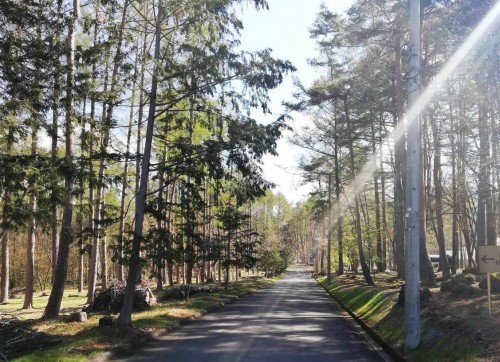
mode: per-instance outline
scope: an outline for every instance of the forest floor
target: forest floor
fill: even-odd
[[[99,358],[107,353],[124,353],[141,345],[159,335],[185,322],[198,317],[206,312],[255,290],[267,286],[276,280],[258,277],[250,277],[229,284],[228,292],[217,283],[213,284],[214,292],[195,295],[188,299],[166,301],[161,298],[169,292],[169,288],[154,293],[158,302],[150,308],[133,314],[134,328],[99,327],[99,319],[106,314],[91,313],[86,322],[66,322],[64,314],[81,310],[86,303],[86,292],[79,293],[75,290],[69,290],[65,292],[62,303],[61,317],[55,320],[46,321],[41,319],[48,297],[48,292],[36,292],[34,300],[34,310],[22,310],[23,294],[15,294],[8,303],[0,304],[0,322],[20,320],[23,328],[14,328],[16,335],[10,336],[2,336],[3,341],[0,341],[0,361],[20,362],[45,361],[76,362]],[[61,340],[59,344],[41,347],[31,340],[32,336],[24,332],[24,327],[29,328]],[[12,355],[6,355],[1,344],[19,338],[26,339],[23,344],[23,350]]]
[[[42,348],[30,349],[35,344],[27,342],[25,351],[14,357],[9,356],[8,361],[84,361],[101,356],[107,352],[121,353],[137,347],[183,322],[197,317],[209,310],[235,299],[253,290],[269,285],[273,280],[261,278],[251,278],[230,284],[229,290],[225,292],[219,287],[216,292],[196,295],[187,300],[161,301],[162,297],[168,292],[168,288],[161,292],[155,292],[158,302],[155,307],[133,314],[135,329],[122,329],[97,326],[103,314],[91,314],[85,323],[64,322],[64,317],[51,321],[40,321],[49,293],[36,292],[33,310],[22,310],[23,294],[17,294],[6,304],[0,305],[0,321],[13,316],[26,322],[27,326],[62,340],[59,344]],[[441,292],[439,282],[437,286],[430,289],[433,297],[421,303],[421,342],[419,348],[405,356],[408,361],[478,361],[483,362],[500,361],[500,294],[492,294],[492,317],[488,311],[487,295],[475,282],[476,294],[466,297],[457,297],[448,292]],[[395,350],[404,357],[404,332],[403,328],[404,310],[397,302],[401,283],[393,273],[379,273],[375,275],[375,287],[370,287],[365,284],[361,275],[354,275],[335,277],[330,285],[326,286],[326,277],[318,280]],[[81,309],[86,303],[86,293],[78,293],[74,290],[68,290],[64,296],[61,313],[67,313]],[[0,361],[6,360],[0,348]]]
[[[377,273],[375,277],[375,287],[369,287],[363,281],[362,275],[346,275],[334,278],[331,284],[327,286],[325,277],[318,279],[329,292],[344,303],[348,308],[396,351],[400,356],[404,356],[409,361],[500,361],[500,294],[492,294],[492,315],[489,316],[487,292],[479,289],[478,282],[471,286],[478,289],[472,294],[466,297],[453,296],[450,292],[441,292],[439,280],[441,276],[437,274],[438,286],[430,288],[433,297],[421,302],[421,343],[415,351],[404,354],[404,308],[397,303],[401,283],[393,273]]]

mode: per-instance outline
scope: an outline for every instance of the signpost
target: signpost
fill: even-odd
[[[500,246],[478,246],[479,260],[479,266],[480,272],[484,272],[487,273],[488,302],[489,314],[492,315],[491,306],[491,290],[490,273],[495,272],[500,272]]]
[[[479,252],[479,258],[480,272],[490,273],[495,272],[500,272],[500,246],[479,246],[478,254]]]

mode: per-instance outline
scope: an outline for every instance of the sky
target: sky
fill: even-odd
[[[341,12],[347,9],[354,0],[268,0],[270,9],[257,11],[251,6],[245,7],[242,18],[244,25],[241,40],[241,49],[253,51],[269,48],[273,50],[274,57],[291,61],[298,71],[293,74],[306,86],[310,85],[319,75],[315,74],[315,70],[307,64],[307,60],[316,56],[316,49],[314,41],[310,39],[308,29],[313,23],[323,1],[334,12]],[[300,156],[304,151],[288,142],[291,133],[287,133],[278,143],[277,150],[280,156],[265,156],[263,169],[265,178],[277,185],[274,191],[283,193],[291,203],[306,199],[312,187],[305,185],[301,185],[301,179],[297,166]],[[271,99],[270,108],[274,114],[272,120],[283,112],[282,101],[291,100],[294,89],[292,76],[288,76],[280,87],[270,92]],[[301,126],[307,123],[307,115],[294,113],[291,125],[294,129],[300,130]],[[269,121],[269,118],[263,116],[259,118],[264,122]],[[258,120],[260,115],[254,115]]]

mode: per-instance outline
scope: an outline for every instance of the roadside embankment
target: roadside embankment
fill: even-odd
[[[450,300],[449,294],[440,292],[438,288],[431,289],[433,295],[429,300],[422,302],[421,311],[421,343],[417,349],[405,354],[404,349],[404,308],[398,304],[399,286],[393,275],[382,273],[376,276],[376,287],[367,286],[359,278],[346,276],[334,277],[331,283],[327,285],[326,277],[321,277],[317,280],[367,332],[397,361],[405,360],[414,362],[443,361],[487,361],[492,359],[483,356],[492,354],[488,353],[489,345],[485,339],[477,340],[478,332],[468,320],[461,315],[460,310],[457,306],[457,300]]]

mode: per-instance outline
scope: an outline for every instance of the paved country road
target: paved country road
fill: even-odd
[[[385,361],[382,357],[368,345],[366,341],[357,331],[340,313],[340,308],[322,288],[310,276],[310,272],[301,268],[294,268],[288,272],[286,277],[267,288],[262,289],[202,317],[172,332],[130,357],[127,361],[244,362],[290,362]]]

